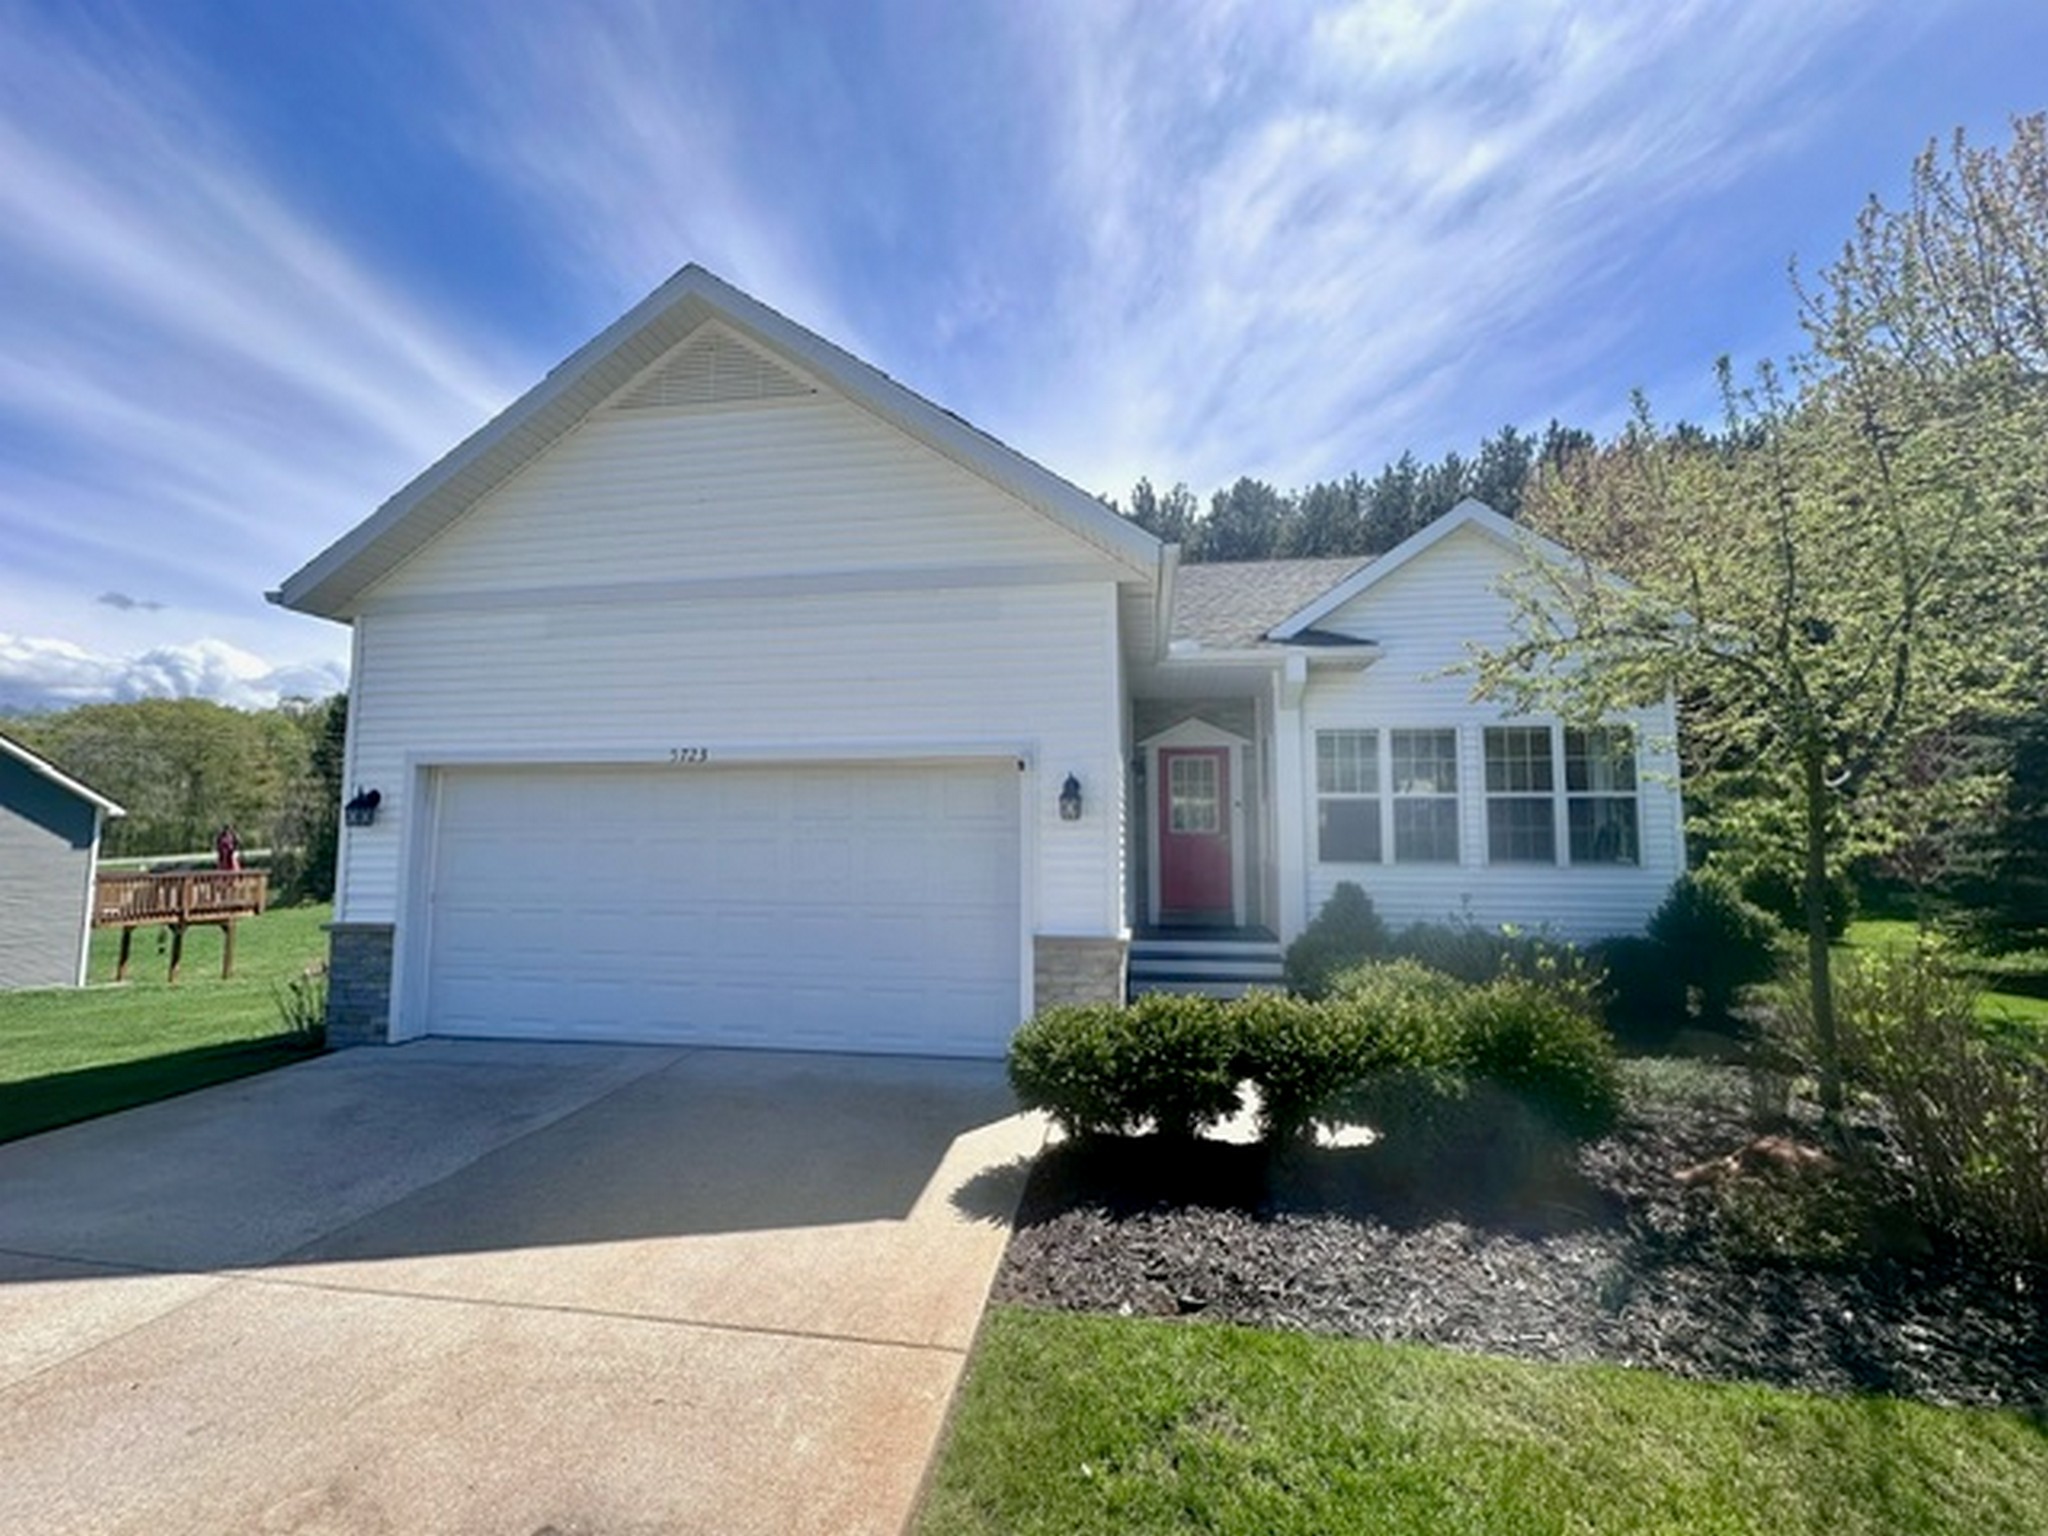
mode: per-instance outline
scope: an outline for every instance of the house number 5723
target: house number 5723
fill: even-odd
[[[708,749],[700,746],[686,746],[669,748],[668,760],[671,765],[690,765],[707,763],[709,756]]]

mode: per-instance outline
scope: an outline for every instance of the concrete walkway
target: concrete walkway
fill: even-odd
[[[540,1536],[899,1532],[909,1516],[997,1266],[1039,1123],[1015,1115],[998,1067],[987,1064],[641,1048],[429,1042],[350,1052],[0,1148],[0,1530],[57,1533],[391,1532]]]

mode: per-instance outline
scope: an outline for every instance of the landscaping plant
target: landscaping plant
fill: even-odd
[[[1976,1018],[1973,984],[1946,968],[1927,945],[1841,958],[1834,977],[1838,1032],[1844,1070],[1851,1083],[1876,1096],[1888,1115],[1917,1213],[1929,1229],[1963,1245],[2048,1262],[2048,1063],[1989,1038]],[[1816,1052],[1813,1021],[1805,1006],[1808,989],[1790,987],[1779,1015],[1787,1046],[1810,1062]]]
[[[1734,1007],[1742,989],[1770,979],[1778,967],[1782,930],[1770,915],[1746,900],[1732,880],[1704,871],[1687,873],[1677,880],[1647,926],[1647,937],[1661,949],[1667,980],[1686,991],[1697,1006],[1696,1022],[1704,1028],[1725,1030],[1734,1026]]]
[[[1216,999],[1154,992],[1129,1005],[1097,1004],[1056,1007],[1042,1011],[1017,1031],[1008,1054],[1009,1079],[1023,1106],[1048,1112],[1069,1135],[1135,1134],[1149,1127],[1167,1137],[1191,1137],[1236,1111],[1240,1102],[1236,1021]]]
[[[1324,995],[1334,975],[1365,962],[1383,957],[1388,951],[1388,933],[1365,891],[1353,881],[1339,882],[1314,919],[1289,946],[1284,959],[1286,984],[1291,992],[1312,999]]]

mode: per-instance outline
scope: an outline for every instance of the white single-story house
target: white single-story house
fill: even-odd
[[[1541,542],[1470,502],[1379,559],[1195,566],[1090,495],[697,267],[683,270],[284,584],[273,600],[354,627],[347,779],[358,808],[341,840],[329,1033],[343,1043],[446,1033],[994,1056],[1037,1006],[1123,995],[1134,971],[1259,975],[1343,879],[1361,883],[1390,922],[1464,915],[1584,937],[1639,928],[1684,864],[1668,706],[1591,730],[1502,715],[1443,670],[1510,625],[1496,582]]]
[[[62,771],[18,742],[0,735],[0,989],[83,985],[86,981],[98,852],[105,819],[125,814],[122,807]]]

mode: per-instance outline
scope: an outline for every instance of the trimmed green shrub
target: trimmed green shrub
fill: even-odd
[[[1591,1138],[1612,1129],[1621,1108],[1621,1084],[1612,1042],[1601,1026],[1587,996],[1575,989],[1514,976],[1502,976],[1486,986],[1469,990],[1461,1001],[1457,1067],[1470,1077],[1510,1090],[1570,1135]]]
[[[1239,1072],[1256,1086],[1259,1096],[1261,1137],[1277,1146],[1303,1137],[1334,1096],[1376,1064],[1376,1046],[1356,1009],[1284,994],[1254,992],[1230,1006],[1239,1039]]]
[[[1309,999],[1323,996],[1331,978],[1338,972],[1385,955],[1388,943],[1387,929],[1362,888],[1352,881],[1339,882],[1314,919],[1288,947],[1284,963],[1288,989]]]
[[[1758,866],[1736,876],[1742,899],[1774,918],[1783,929],[1803,934],[1806,924],[1801,883],[1796,873],[1774,866]],[[1824,892],[1826,930],[1832,938],[1841,939],[1858,913],[1858,896],[1853,880],[1845,873],[1832,872]]]
[[[1782,929],[1771,915],[1744,898],[1732,880],[1706,872],[1690,872],[1677,879],[1647,926],[1648,937],[1663,947],[1678,983],[1698,995],[1698,1022],[1705,1027],[1726,1029],[1731,1024],[1734,1005],[1742,988],[1767,980],[1777,970]]]
[[[1456,1062],[1460,1011],[1466,987],[1454,978],[1404,958],[1355,968],[1332,979],[1330,1002],[1353,1018],[1353,1027],[1373,1039],[1372,1057],[1363,1064],[1370,1070],[1402,1068],[1447,1069]]]
[[[1022,1105],[1048,1112],[1070,1135],[1135,1134],[1148,1126],[1165,1137],[1190,1138],[1239,1109],[1237,1021],[1222,1003],[1205,997],[1154,993],[1128,1006],[1101,1004],[1047,1009],[1026,1023],[1013,1039],[1007,1060],[1010,1080]]]
[[[1592,1137],[1611,1127],[1620,1105],[1620,1079],[1612,1044],[1599,1024],[1592,991],[1577,978],[1549,979],[1502,974],[1480,987],[1456,980],[1409,960],[1345,972],[1333,986],[1332,1007],[1358,1010],[1360,1030],[1372,1040],[1372,1051],[1359,1053],[1369,1071],[1340,1099],[1346,1119],[1383,1094],[1368,1081],[1371,1072],[1420,1074],[1407,1083],[1407,1096],[1419,1103],[1442,1095],[1443,1078],[1491,1083],[1516,1095],[1570,1135]]]

